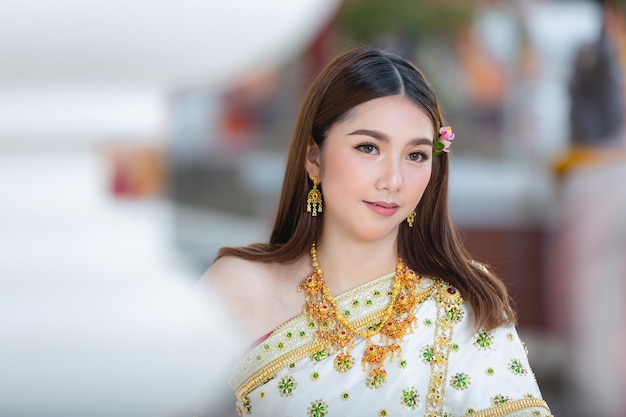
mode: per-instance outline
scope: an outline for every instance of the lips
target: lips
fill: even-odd
[[[377,201],[373,202],[368,201],[364,201],[367,207],[376,213],[385,216],[390,216],[394,214],[399,208],[399,207],[396,203],[390,202]]]
[[[377,202],[365,202],[372,205],[381,207],[389,209],[396,208],[399,206],[393,203]]]

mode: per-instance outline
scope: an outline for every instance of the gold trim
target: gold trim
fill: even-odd
[[[465,414],[464,417],[501,417],[506,416],[511,413],[533,408],[543,408],[547,414],[542,414],[541,417],[553,417],[546,402],[542,399],[538,398],[525,398],[518,400],[510,401],[470,414]]]
[[[445,394],[447,386],[448,368],[448,361],[449,355],[452,349],[452,341],[455,326],[462,321],[463,317],[461,306],[464,302],[463,298],[457,290],[444,281],[440,281],[435,290],[433,296],[437,304],[437,314],[433,344],[433,355],[430,361],[430,376],[425,407],[426,416],[439,416],[444,414],[443,411],[445,403]]]
[[[293,351],[281,356],[262,368],[241,384],[236,391],[236,397],[240,400],[246,396],[257,387],[265,383],[275,377],[278,372],[290,363],[298,361],[320,350],[325,346],[317,341],[314,341]]]

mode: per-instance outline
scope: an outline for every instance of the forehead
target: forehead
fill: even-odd
[[[389,96],[373,99],[358,105],[351,109],[338,123],[347,127],[357,124],[374,128],[406,126],[411,126],[415,129],[420,129],[421,133],[434,132],[434,126],[430,117],[423,108],[404,96],[397,95],[395,96]]]

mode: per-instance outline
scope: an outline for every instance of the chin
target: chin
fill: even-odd
[[[397,235],[399,228],[398,226],[392,228],[388,228],[369,226],[364,226],[360,231],[359,236],[363,241],[373,242],[389,238],[391,234],[395,238]]]

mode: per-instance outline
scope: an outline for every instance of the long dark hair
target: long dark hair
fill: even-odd
[[[306,196],[312,184],[304,167],[308,145],[313,141],[322,149],[328,131],[336,123],[342,120],[355,106],[373,99],[388,96],[403,95],[424,110],[434,125],[445,125],[434,91],[418,68],[399,56],[384,50],[367,47],[359,47],[343,53],[327,65],[314,80],[305,97],[298,116],[290,148],[278,211],[269,242],[234,248],[230,247],[220,249],[217,257],[234,256],[260,262],[292,262],[300,258],[320,236],[324,217],[323,212],[314,217],[306,211]],[[491,329],[505,323],[513,323],[515,317],[505,285],[487,267],[472,262],[461,242],[448,214],[448,155],[444,153],[433,158],[431,179],[416,209],[415,227],[409,228],[405,222],[400,225],[397,239],[399,255],[418,275],[443,278],[459,290],[474,309],[477,328]]]

